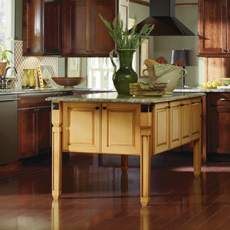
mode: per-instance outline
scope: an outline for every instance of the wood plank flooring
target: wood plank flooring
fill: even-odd
[[[139,157],[129,157],[129,166],[128,173],[121,173],[120,166],[120,156],[102,156],[86,154],[64,154],[63,167],[63,193],[59,201],[53,201],[51,194],[51,161],[50,156],[43,156],[23,161],[18,169],[12,169],[8,171],[2,171],[0,166],[0,230],[9,230],[85,230],[153,230],[157,229],[170,230],[178,229],[183,230],[211,230],[215,229],[224,230],[230,230],[230,156],[219,157],[214,161],[209,161],[206,166],[203,166],[201,178],[193,178],[192,154],[186,153],[175,153],[169,152],[152,157],[151,180],[151,201],[148,207],[142,209],[139,199],[140,181],[139,172]]]

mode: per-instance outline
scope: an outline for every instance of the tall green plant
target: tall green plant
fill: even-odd
[[[152,30],[154,29],[154,25],[146,24],[144,25],[139,33],[136,33],[136,23],[134,24],[130,30],[128,30],[127,25],[123,30],[124,25],[123,21],[121,19],[120,14],[114,19],[112,25],[99,14],[100,17],[103,22],[108,29],[110,35],[114,41],[117,46],[117,49],[137,49],[149,35]],[[143,37],[142,39],[140,38]]]

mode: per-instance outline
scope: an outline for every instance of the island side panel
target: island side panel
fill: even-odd
[[[53,101],[52,104],[52,126],[53,124],[52,131],[52,195],[54,199],[58,199],[60,197],[62,188],[62,124],[63,120],[62,113],[62,103]]]

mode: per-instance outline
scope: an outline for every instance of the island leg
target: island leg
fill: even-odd
[[[121,169],[122,173],[127,173],[128,169],[128,155],[121,155]]]
[[[194,144],[193,150],[194,160],[194,173],[195,177],[199,177],[201,172],[201,140],[200,138],[196,140],[195,139]]]
[[[53,126],[52,131],[52,195],[54,199],[58,199],[59,198],[61,194],[62,176],[62,107],[60,103],[52,103],[52,122]]]
[[[146,206],[149,204],[150,200],[150,181],[151,163],[150,159],[149,146],[150,142],[149,141],[151,131],[148,129],[141,131],[142,139],[142,152],[140,158],[140,180],[141,189],[140,193],[141,197],[141,202],[142,206]]]

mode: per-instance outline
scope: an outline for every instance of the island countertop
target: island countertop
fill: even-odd
[[[127,95],[118,95],[117,93],[111,92],[113,93],[103,93],[91,94],[77,95],[67,96],[49,97],[45,99],[48,101],[53,101],[74,102],[104,102],[125,103],[158,103],[171,101],[187,99],[192,98],[201,97],[205,95],[204,93],[180,93],[166,94],[162,96],[154,97],[135,97]]]

